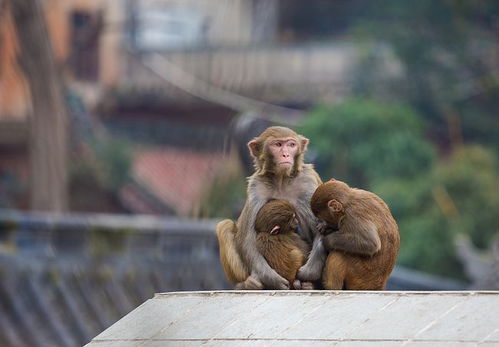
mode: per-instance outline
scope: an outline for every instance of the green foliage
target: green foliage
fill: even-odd
[[[130,143],[123,140],[113,139],[94,138],[80,148],[77,155],[72,155],[70,159],[70,207],[72,210],[92,212],[116,212],[121,210],[119,203],[115,198],[116,194],[119,190],[127,181],[130,173],[132,149]]]
[[[381,104],[372,100],[351,99],[335,106],[321,106],[312,111],[300,130],[309,138],[313,147],[317,152],[317,167],[323,179],[333,177],[344,180],[354,187],[362,187],[378,194],[386,201],[399,225],[401,236],[401,249],[399,263],[417,269],[445,276],[463,278],[462,267],[455,255],[453,239],[459,233],[469,234],[478,246],[485,247],[499,226],[499,195],[496,190],[499,185],[499,168],[494,153],[478,145],[464,146],[454,151],[444,160],[437,161],[435,151],[431,143],[423,137],[421,118],[409,108],[401,105]]]
[[[450,117],[455,117],[460,121],[465,141],[478,141],[491,146],[499,152],[499,120],[496,115],[499,105],[499,61],[496,57],[499,49],[499,42],[497,38],[497,16],[499,12],[499,1],[462,1],[458,0],[442,1],[423,0],[413,1],[386,0],[381,7],[377,2],[366,2],[364,14],[358,17],[357,25],[350,30],[356,33],[361,42],[381,42],[388,50],[392,51],[403,67],[404,74],[397,84],[396,89],[380,76],[369,71],[378,69],[379,65],[375,65],[372,60],[366,60],[361,70],[368,72],[358,76],[357,87],[362,86],[358,91],[365,95],[372,95],[378,91],[381,85],[389,89],[390,96],[406,101],[418,110],[425,118],[440,142],[444,144],[458,141],[448,130]],[[384,64],[384,59],[378,59],[380,64]]]
[[[463,233],[471,236],[473,241],[480,247],[486,247],[494,233],[498,232],[499,220],[499,197],[496,192],[499,181],[499,172],[493,152],[478,146],[468,146],[455,151],[448,160],[440,162],[429,172],[413,180],[387,180],[373,186],[372,189],[384,199],[390,207],[394,216],[398,222],[401,234],[402,244],[399,262],[410,267],[446,276],[463,277],[462,268],[455,254],[453,240],[457,234]]]
[[[102,181],[104,187],[112,191],[116,191],[120,187],[129,179],[129,174],[131,166],[132,146],[128,141],[117,137],[109,137],[105,139],[95,139],[90,145],[96,159],[100,174],[99,175]]]
[[[455,151],[450,160],[439,165],[435,171],[435,179],[448,193],[455,205],[457,214],[454,219],[454,229],[459,232],[469,234],[474,242],[480,247],[485,247],[489,242],[493,234],[499,231],[499,196],[496,189],[499,185],[499,172],[496,158],[493,152],[477,145],[463,148]]]
[[[449,157],[424,170],[409,180],[402,174],[372,183],[371,188],[387,201],[399,223],[402,239],[400,262],[411,267],[448,276],[462,276],[461,268],[454,254],[453,239],[457,233],[467,233],[478,246],[485,247],[499,226],[499,195],[497,191],[499,180],[496,157],[499,152],[499,119],[496,114],[499,107],[499,61],[496,57],[499,50],[497,35],[497,17],[499,13],[499,1],[436,1],[427,0],[413,1],[389,0],[380,5],[375,2],[367,2],[364,15],[359,16],[357,24],[353,30],[362,43],[382,43],[369,51],[357,72],[353,90],[359,95],[401,100],[410,105],[420,113],[436,146],[445,149],[464,143],[479,143],[489,148],[465,145],[451,153]],[[378,72],[386,68],[387,56],[378,52],[388,52],[394,55],[402,67],[400,76],[391,79]],[[385,148],[379,147],[383,151],[396,144],[388,145],[393,140],[387,140]],[[421,167],[415,160],[414,167]]]
[[[417,176],[420,172],[428,170],[434,161],[434,155],[432,147],[422,136],[422,125],[419,118],[410,108],[396,104],[381,104],[371,100],[355,99],[350,99],[334,107],[324,105],[317,107],[305,121],[300,130],[306,136],[310,138],[311,142],[318,153],[317,168],[322,177],[334,177],[340,179],[348,179],[353,185],[365,187],[371,183],[391,177],[410,178]]]
[[[26,185],[22,181],[16,174],[8,169],[0,169],[0,208],[12,208],[17,205],[19,205],[19,201],[27,195],[27,189]]]
[[[200,216],[206,218],[216,218],[220,217],[236,219],[239,215],[243,203],[245,198],[246,185],[246,181],[241,173],[233,173],[233,174],[217,177],[210,186],[201,204],[200,212]]]
[[[124,229],[114,230],[103,228],[95,227],[90,230],[90,247],[92,255],[97,256],[103,256],[111,254],[123,253],[126,250],[127,242],[126,243],[128,237],[135,232],[135,230],[126,228]]]

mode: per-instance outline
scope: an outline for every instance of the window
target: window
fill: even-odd
[[[193,10],[188,8],[167,6],[155,4],[148,4],[144,1],[138,8],[137,15],[135,37],[135,43],[138,49],[152,50],[190,47],[202,44],[205,40],[205,34],[207,30],[207,22],[200,14]]]
[[[99,43],[101,28],[101,24],[100,15],[93,15],[87,12],[77,11],[71,15],[71,47],[70,64],[75,78],[87,81],[97,81],[99,73]]]

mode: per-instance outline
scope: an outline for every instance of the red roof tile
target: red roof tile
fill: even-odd
[[[222,154],[195,152],[190,150],[167,147],[140,150],[135,153],[133,162],[132,173],[135,179],[159,199],[182,216],[190,215],[198,209],[200,201],[208,186],[226,162]]]

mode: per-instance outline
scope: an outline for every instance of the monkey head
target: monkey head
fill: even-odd
[[[255,226],[256,232],[266,232],[272,234],[295,232],[299,224],[295,208],[288,202],[284,200],[269,200],[258,212],[256,216]]]
[[[254,157],[256,170],[259,175],[265,175],[271,173],[280,176],[292,176],[302,170],[303,158],[305,152],[308,144],[308,139],[298,134],[289,128],[277,126],[273,126],[268,128],[261,134],[249,142],[248,145],[251,155]]]
[[[311,209],[315,216],[324,222],[319,227],[319,232],[326,234],[331,232],[338,231],[341,223],[346,214],[346,205],[348,204],[351,188],[346,183],[333,179],[320,185],[314,193],[311,199]]]

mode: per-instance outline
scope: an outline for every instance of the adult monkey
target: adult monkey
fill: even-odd
[[[305,280],[316,280],[320,278],[326,255],[321,239],[320,234],[316,232],[317,220],[310,208],[310,199],[315,190],[322,182],[319,176],[311,164],[304,164],[303,159],[309,140],[286,127],[271,126],[247,144],[254,161],[256,171],[248,178],[247,199],[237,223],[230,220],[221,221],[216,228],[220,249],[220,258],[225,273],[230,282],[235,284],[236,289],[289,289],[291,284],[268,265],[263,256],[258,252],[256,244],[256,232],[254,226],[257,213],[266,202],[271,199],[278,199],[287,200],[295,207],[300,225],[301,236],[309,243],[315,242],[307,262],[300,270],[298,274],[299,278]],[[297,289],[301,288],[301,282],[293,284]],[[310,283],[303,287],[309,288]]]

